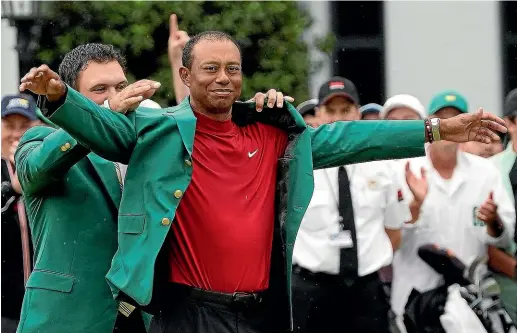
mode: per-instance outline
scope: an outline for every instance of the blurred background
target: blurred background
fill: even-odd
[[[129,79],[153,78],[164,85],[155,100],[163,105],[173,105],[174,100],[167,54],[168,23],[171,12],[178,14],[180,27],[191,35],[206,30],[222,30],[235,36],[244,48],[244,73],[246,77],[243,98],[248,98],[256,91],[274,87],[295,96],[299,102],[316,96],[317,88],[331,75],[345,76],[357,84],[362,102],[383,103],[387,96],[399,93],[410,93],[426,104],[437,90],[456,89],[464,94],[473,108],[480,106],[500,115],[504,95],[517,85],[517,2],[479,1],[464,2],[444,1],[329,2],[319,1],[257,2],[189,2],[125,1],[91,2],[2,1],[1,95],[16,93],[20,75],[36,64],[47,63],[56,69],[64,54],[79,44],[90,42],[112,43],[128,57]]]

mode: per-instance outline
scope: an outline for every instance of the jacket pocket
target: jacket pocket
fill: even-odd
[[[35,270],[31,273],[26,286],[28,288],[44,289],[66,293],[71,293],[73,286],[75,280],[73,276],[63,274],[49,271]]]
[[[118,232],[126,234],[139,234],[143,233],[145,225],[145,215],[119,215],[118,220]]]

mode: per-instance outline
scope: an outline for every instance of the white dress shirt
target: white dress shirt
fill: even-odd
[[[391,243],[384,229],[400,229],[404,221],[404,206],[399,201],[398,191],[402,188],[396,181],[396,175],[382,162],[370,162],[345,166],[350,180],[350,187],[354,212],[354,218],[356,231],[358,256],[358,276],[364,276],[374,272],[391,263],[393,256]],[[331,236],[339,232],[340,228],[338,173],[338,167],[314,171],[314,178],[315,188],[313,196],[300,227],[294,247],[293,263],[314,272],[320,272],[330,274],[338,274],[340,265],[340,247],[330,240]]]
[[[419,220],[412,224],[404,224],[401,247],[393,258],[393,276],[391,301],[394,312],[398,315],[402,315],[410,292],[414,288],[421,292],[436,288],[441,282],[441,276],[418,257],[417,250],[421,245],[432,243],[449,249],[468,266],[478,256],[487,255],[487,244],[502,246],[507,245],[514,230],[515,212],[514,205],[504,188],[500,174],[490,160],[459,151],[458,162],[451,179],[444,180],[433,167],[428,157],[410,159],[412,172],[420,178],[420,167],[426,169],[429,188],[422,207]],[[504,225],[504,232],[497,239],[488,235],[486,225],[476,217],[477,208],[488,198],[491,191],[493,191],[493,198],[498,206],[498,213]],[[404,202],[409,203],[413,198],[408,186],[404,185]],[[404,162],[398,162],[399,177],[404,178]],[[395,160],[392,165],[396,165]]]

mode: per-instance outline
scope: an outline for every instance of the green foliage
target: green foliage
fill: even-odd
[[[258,2],[254,1],[224,2],[176,1],[172,2],[136,1],[113,2],[109,1],[82,1],[64,2],[49,2],[49,21],[43,25],[43,36],[40,41],[41,49],[38,55],[40,61],[50,64],[56,69],[64,54],[80,44],[92,42],[112,43],[125,54],[128,60],[128,79],[150,78],[162,82],[162,87],[153,98],[163,106],[174,104],[171,73],[167,56],[168,27],[170,13],[178,14],[180,29],[185,30],[192,36],[197,33],[208,30],[219,30],[227,32],[238,40],[243,48],[243,66],[244,78],[242,99],[250,98],[258,91],[264,91],[269,88],[276,88],[296,98],[298,103],[308,98],[308,76],[310,68],[307,46],[302,40],[302,34],[310,24],[309,15],[301,10],[296,2]]]

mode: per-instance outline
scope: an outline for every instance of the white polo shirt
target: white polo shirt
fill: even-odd
[[[391,263],[393,256],[392,246],[384,228],[395,229],[400,229],[404,221],[406,207],[400,203],[398,193],[401,187],[396,181],[396,174],[382,162],[370,162],[345,166],[350,180],[350,187],[354,212],[354,217],[358,247],[358,270],[359,276],[364,276],[374,272]],[[340,228],[338,174],[338,167],[314,171],[314,178],[315,188],[313,196],[300,227],[294,247],[293,263],[314,272],[319,272],[331,274],[338,274],[340,265],[340,247],[330,241],[330,237],[339,232]]]
[[[422,292],[435,288],[441,283],[441,276],[418,257],[417,250],[423,244],[434,243],[451,250],[461,260],[468,265],[477,257],[487,254],[487,244],[493,244],[499,246],[507,245],[514,230],[515,212],[514,205],[504,188],[500,174],[491,161],[474,155],[458,151],[458,163],[450,180],[444,180],[432,166],[431,160],[427,157],[411,159],[411,168],[414,174],[420,176],[420,167],[426,168],[429,187],[428,193],[422,207],[419,220],[414,224],[404,225],[401,248],[396,253],[393,262],[393,276],[391,301],[394,312],[398,315],[402,315],[410,292],[414,288]],[[498,213],[502,220],[505,229],[501,237],[495,238],[488,235],[485,224],[476,218],[476,210],[488,197],[492,190],[494,200],[498,206]],[[404,200],[408,203],[413,199],[409,188],[405,185]],[[404,174],[404,163],[399,163],[400,177]]]

